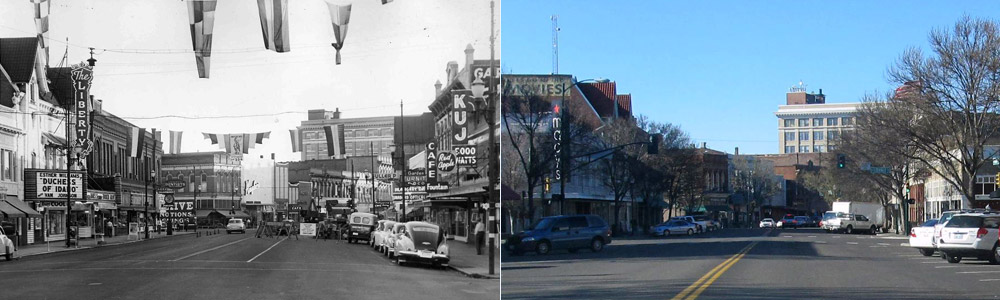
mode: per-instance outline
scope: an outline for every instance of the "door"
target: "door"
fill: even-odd
[[[549,238],[551,242],[552,249],[565,249],[572,243],[570,234],[571,230],[568,218],[558,218],[552,225],[550,233]]]
[[[590,238],[593,236],[592,229],[589,225],[588,222],[584,216],[575,216],[573,217],[569,217],[569,224],[571,229],[570,236],[571,241],[569,247],[580,248],[589,247]]]

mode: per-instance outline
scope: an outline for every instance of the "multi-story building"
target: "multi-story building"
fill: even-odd
[[[853,129],[855,120],[854,115],[861,103],[847,103],[827,104],[821,89],[818,94],[806,93],[803,87],[793,87],[786,95],[786,105],[781,105],[775,114],[778,119],[778,143],[780,154],[795,153],[811,153],[834,152],[836,148],[835,142],[844,131]]]
[[[251,217],[251,222],[276,220],[275,211],[277,203],[287,203],[290,189],[288,178],[288,163],[279,162],[262,156],[258,157],[243,157],[242,164],[243,203]]]
[[[242,203],[242,157],[221,151],[208,152],[168,154],[163,156],[161,170],[161,180],[167,181],[178,180],[186,183],[186,187],[174,191],[175,201],[184,202],[193,202],[196,209],[196,217],[199,225],[225,224],[225,219],[234,218],[249,219],[249,215],[244,210]]]
[[[535,75],[503,74],[502,79],[505,90],[510,91],[505,97],[537,96],[551,103],[553,109],[558,106],[577,121],[593,130],[621,118],[631,118],[631,95],[617,94],[617,85],[614,81],[577,83],[571,75]],[[544,192],[540,186],[536,188],[532,196],[536,207],[534,216],[528,216],[526,211],[521,211],[517,208],[504,209],[503,213],[505,219],[514,223],[513,230],[519,230],[523,219],[536,220],[544,215],[557,214],[597,214],[609,221],[614,220],[614,196],[610,190],[603,182],[603,174],[596,168],[598,164],[591,164],[588,168],[573,172],[565,183],[565,200],[561,202],[554,201],[550,204],[545,199],[562,192],[561,182],[554,180],[549,193]],[[642,206],[639,210],[647,209],[646,203],[657,203],[649,208],[664,207],[663,200],[633,201],[628,194],[622,199],[618,219],[626,223],[634,217],[631,205],[635,203]],[[506,126],[501,126],[502,138],[500,142],[507,148],[510,139],[506,135],[525,134],[512,125],[509,132]],[[547,114],[538,121],[544,124],[551,124],[553,114]],[[542,135],[551,136],[551,126],[546,125],[541,127],[545,131]],[[524,191],[525,187],[509,182],[516,191]]]
[[[289,200],[289,206],[298,205],[302,210],[320,212],[324,209],[326,201],[338,200],[338,205],[343,205],[349,200],[354,200],[355,208],[360,212],[373,212],[376,202],[388,202],[390,198],[390,184],[375,180],[375,201],[372,200],[373,195],[371,182],[373,178],[369,176],[373,167],[378,165],[374,158],[361,156],[344,159],[310,160],[288,163],[287,181],[300,190],[295,201]],[[294,219],[300,213],[295,210],[288,210],[287,214]]]
[[[301,152],[302,160],[310,160],[340,158],[329,155],[324,127],[330,125],[343,125],[344,156],[366,156],[377,155],[390,152],[394,133],[394,117],[388,116],[342,119],[339,109],[332,112],[320,109],[315,109],[308,112],[308,120],[303,121],[298,128],[302,135],[303,152]]]

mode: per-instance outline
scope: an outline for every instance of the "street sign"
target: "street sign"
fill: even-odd
[[[169,188],[172,189],[182,189],[186,187],[188,184],[184,181],[176,179],[173,179],[163,182],[163,187]]]

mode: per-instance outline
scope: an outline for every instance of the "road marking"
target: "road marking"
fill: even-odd
[[[980,279],[979,281],[983,282],[984,281],[1000,281],[1000,279]]]
[[[930,259],[941,259],[938,257],[911,257],[908,259],[919,259],[923,260]]]
[[[948,265],[946,266],[935,266],[935,268],[964,268],[979,267],[983,267],[996,268],[996,266],[994,265]]]
[[[879,245],[889,246],[891,244],[887,243],[876,243]]]
[[[930,263],[948,263],[945,261],[927,261],[923,262],[920,262],[925,264]]]
[[[249,263],[251,262],[260,256],[267,252],[276,246],[283,241],[289,239],[286,237],[283,239],[279,240],[271,246],[260,253],[249,260],[246,262]]]
[[[841,236],[835,236],[832,238],[841,238]]]
[[[814,238],[818,236],[812,235],[807,237]]]
[[[906,247],[910,247],[910,244],[908,243],[900,243],[900,246]]]
[[[782,237],[788,238],[792,238],[794,236],[789,235],[786,235]]]
[[[1000,273],[1000,271],[965,271],[963,272],[956,272],[956,274],[976,274],[993,273]]]
[[[854,245],[858,245],[860,243],[856,242],[845,242],[848,244]]]
[[[672,300],[686,299],[691,300],[695,299],[723,273],[727,270],[747,253],[751,249],[760,241],[755,241],[742,249],[742,250],[735,254],[725,261],[715,267],[688,287],[672,298]]]
[[[829,242],[823,241],[816,241],[814,243],[822,244],[826,244]]]
[[[905,257],[920,257],[925,255],[919,254],[902,254],[898,256]]]
[[[222,245],[208,249],[193,253],[189,255],[185,256],[172,260],[170,261],[177,261],[201,254],[228,246],[229,246],[246,240],[250,238],[249,237],[239,240]]]

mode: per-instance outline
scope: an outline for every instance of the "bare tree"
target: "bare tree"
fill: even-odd
[[[619,233],[621,229],[620,216],[622,200],[632,189],[635,182],[635,172],[639,156],[644,147],[634,146],[623,146],[646,140],[646,134],[638,128],[635,120],[630,118],[621,118],[612,121],[604,126],[597,132],[600,139],[598,144],[600,149],[607,149],[607,155],[600,160],[599,166],[601,182],[612,193],[614,201],[614,209],[613,216],[615,232]]]
[[[763,160],[746,155],[736,155],[733,159],[733,174],[731,174],[733,191],[745,195],[746,212],[749,213],[757,208],[761,207],[760,203],[777,194],[780,190],[780,183],[776,180],[774,169],[772,164]],[[744,221],[750,226],[750,214]]]
[[[927,56],[918,48],[908,49],[888,72],[891,81],[901,84],[908,84],[913,90],[880,99],[871,99],[872,107],[880,119],[872,119],[871,125],[886,134],[901,137],[903,146],[881,147],[883,151],[915,161],[940,176],[967,199],[975,199],[974,182],[976,173],[993,155],[984,149],[990,139],[997,136],[1000,126],[1000,100],[1000,34],[997,21],[964,17],[949,30],[933,30],[929,36],[931,53]]]
[[[680,188],[681,184],[677,184],[679,178],[685,178],[687,173],[692,171],[690,162],[688,158],[690,150],[690,137],[677,126],[667,123],[659,123],[651,121],[643,115],[636,119],[640,129],[649,134],[660,134],[663,138],[660,143],[657,154],[640,153],[640,162],[639,169],[635,171],[636,177],[635,190],[650,208],[643,212],[643,219],[647,221],[643,227],[657,223],[662,220],[653,219],[654,214],[657,218],[662,218],[662,211],[654,210],[664,202],[664,195],[672,202],[676,201],[682,192]]]

